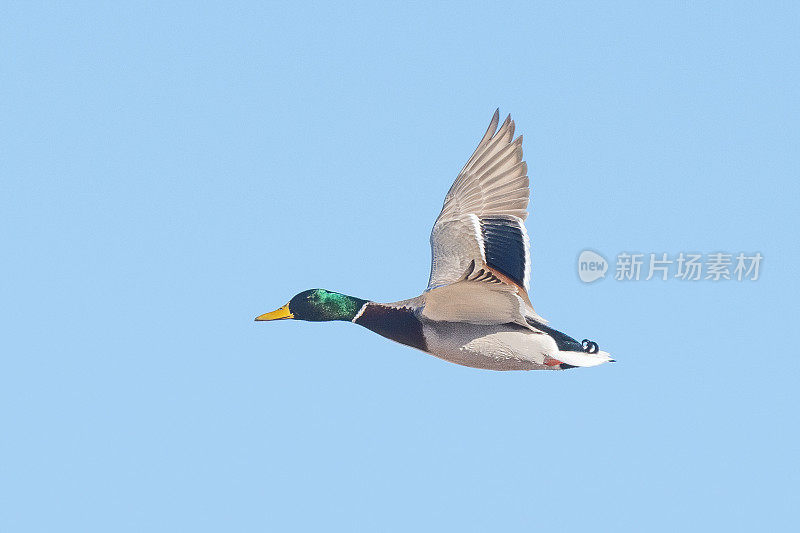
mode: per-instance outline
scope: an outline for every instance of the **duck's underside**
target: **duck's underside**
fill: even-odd
[[[536,330],[514,323],[494,324],[478,324],[430,320],[414,309],[393,304],[386,305],[369,302],[353,321],[389,339],[413,347],[447,361],[465,366],[482,369],[507,371],[514,370],[561,370],[582,366],[594,366],[609,361],[608,354],[598,351],[590,345],[586,347],[574,339],[535,320],[529,319],[530,323]]]
[[[552,338],[545,334],[536,333],[515,324],[493,325],[471,325],[465,328],[464,324],[444,323],[436,323],[423,328],[427,342],[427,353],[454,363],[475,368],[494,370],[560,370],[575,367],[556,359],[555,355],[559,352]]]
[[[608,361],[607,355],[603,351],[592,354],[583,350],[581,344],[571,339],[577,345],[577,349],[559,349],[553,337],[544,333],[537,333],[514,324],[497,325],[489,326],[475,325],[465,328],[463,324],[447,323],[438,323],[423,327],[427,346],[425,352],[440,358],[460,365],[489,370],[561,370],[583,366],[593,366]]]

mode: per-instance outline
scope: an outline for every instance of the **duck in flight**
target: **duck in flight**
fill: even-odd
[[[593,366],[612,361],[608,353],[599,350],[597,343],[587,340],[580,342],[548,326],[547,321],[534,311],[529,296],[530,272],[529,240],[525,225],[530,194],[527,167],[522,154],[522,136],[514,138],[514,123],[509,116],[499,127],[499,109],[494,114],[488,129],[448,192],[431,234],[432,264],[428,287],[419,297],[391,303],[379,303],[323,289],[312,289],[299,293],[280,309],[256,317],[256,321],[291,319],[311,321],[351,321],[385,337],[451,362],[475,368],[495,370],[555,370]]]

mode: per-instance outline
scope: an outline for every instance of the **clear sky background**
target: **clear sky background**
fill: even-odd
[[[381,4],[163,3],[3,2],[0,8],[0,296],[0,527],[1,531],[614,531],[789,530],[798,527],[798,336],[798,71],[800,9],[790,3],[623,3]],[[429,267],[428,235],[445,194],[498,107],[515,118],[531,176],[532,297],[537,311],[566,333],[597,340],[619,363],[565,372],[500,373],[458,367],[345,323],[253,323],[254,316],[277,308],[302,289],[321,287],[383,302],[415,296],[426,286]],[[757,282],[614,282],[612,278],[585,285],[576,276],[576,256],[587,247],[613,258],[618,252],[761,252],[765,259]]]

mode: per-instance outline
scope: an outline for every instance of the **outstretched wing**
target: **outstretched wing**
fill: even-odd
[[[431,274],[427,290],[465,280],[512,284],[521,289],[526,300],[529,287],[530,267],[529,240],[525,226],[530,191],[526,164],[523,160],[521,136],[514,139],[514,123],[509,116],[498,130],[499,114],[497,109],[483,138],[446,195],[443,208],[435,223],[431,234],[432,262]]]

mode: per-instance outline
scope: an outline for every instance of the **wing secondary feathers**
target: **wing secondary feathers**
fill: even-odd
[[[431,235],[432,265],[428,290],[464,280],[470,266],[474,271],[483,270],[493,275],[485,277],[516,285],[524,294],[524,299],[528,300],[530,269],[529,240],[524,223],[526,218],[530,192],[526,164],[523,160],[521,136],[514,139],[514,123],[509,116],[499,127],[499,110],[494,113],[488,129],[446,195],[442,210],[434,225]]]

